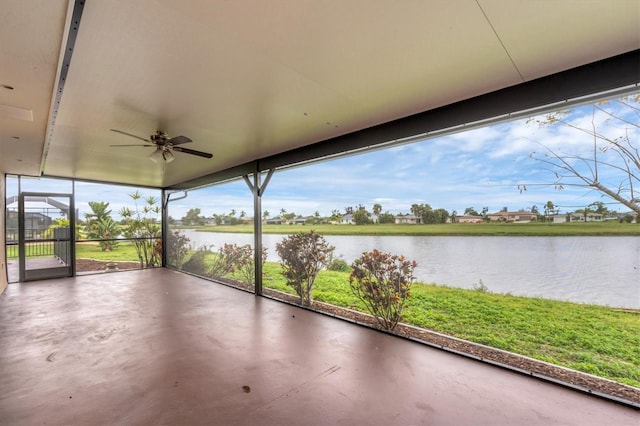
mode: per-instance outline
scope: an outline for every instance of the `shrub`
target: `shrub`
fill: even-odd
[[[225,243],[222,247],[219,248],[216,254],[212,259],[209,274],[210,277],[222,277],[233,272],[243,264],[246,260],[246,250],[236,244],[229,244]],[[250,246],[247,245],[250,257],[251,250]]]
[[[472,286],[473,290],[480,292],[486,293],[489,292],[489,289],[483,282],[481,278],[478,283],[476,283]]]
[[[385,329],[390,331],[394,330],[401,317],[407,299],[410,295],[411,284],[414,279],[413,271],[417,265],[415,261],[408,261],[402,256],[391,255],[377,250],[366,252],[359,258],[354,261],[352,265],[353,270],[349,279],[350,286],[355,295],[364,303],[371,314],[375,316],[381,326]]]
[[[245,282],[251,284],[255,284],[255,271],[254,250],[248,244],[242,247],[245,251],[245,255],[246,261],[241,264],[238,268],[238,271],[243,278]],[[267,248],[262,245],[262,249],[261,262],[264,267],[267,257]]]
[[[282,273],[286,280],[286,284],[294,289],[300,298],[301,305],[306,306],[311,306],[313,285],[319,271],[331,261],[332,254],[334,250],[334,246],[329,246],[324,238],[313,230],[306,232],[296,233],[284,238],[281,242],[276,244],[276,251],[282,260],[281,264],[283,271]]]
[[[209,249],[205,246],[197,249],[191,256],[183,265],[183,270],[201,276],[207,276],[207,267],[205,261],[206,257],[211,253]]]
[[[189,250],[189,245],[190,239],[184,235],[178,230],[169,232],[167,236],[167,264],[178,269],[182,269],[184,263]]]
[[[340,272],[350,272],[351,268],[349,264],[344,260],[340,258],[335,258],[327,265],[327,270],[335,271]]]

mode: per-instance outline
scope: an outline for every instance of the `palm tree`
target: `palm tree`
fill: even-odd
[[[92,211],[91,213],[85,213],[87,234],[89,238],[102,240],[98,242],[102,251],[111,251],[116,247],[117,243],[116,241],[109,241],[110,239],[114,239],[120,234],[120,230],[116,222],[110,217],[111,211],[108,209],[109,203],[107,202],[90,201],[88,204]]]
[[[88,204],[92,211],[91,213],[85,213],[85,217],[88,225],[92,220],[101,220],[105,218],[110,217],[111,210],[107,210],[109,205],[109,202],[104,202],[90,201]]]
[[[102,239],[99,243],[102,251],[112,251],[116,247],[118,243],[114,240],[120,233],[120,229],[117,223],[110,217],[106,217],[98,221],[93,221],[93,229],[96,237]]]
[[[552,201],[548,201],[545,205],[545,222],[546,220],[547,222],[549,213],[552,213],[554,209],[554,204]]]

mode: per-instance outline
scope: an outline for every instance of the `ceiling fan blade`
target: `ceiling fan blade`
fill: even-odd
[[[186,143],[192,142],[193,141],[189,138],[185,136],[177,136],[168,140],[167,142],[173,146]]]
[[[149,144],[121,144],[117,145],[108,145],[111,147],[154,147],[157,145]]]
[[[109,130],[118,133],[135,138],[139,139],[146,142],[151,142],[150,140],[136,135],[125,132],[120,130],[115,129],[111,129]]]
[[[174,146],[172,149],[175,151],[185,153],[202,157],[207,158],[212,158],[213,156],[212,154],[195,150],[190,149],[178,146]]]

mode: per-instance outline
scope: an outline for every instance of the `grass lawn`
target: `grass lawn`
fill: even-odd
[[[640,312],[625,311],[604,307],[543,299],[494,294],[475,290],[468,290],[421,283],[412,285],[412,295],[403,314],[403,322],[467,340],[563,366],[640,388]],[[322,271],[315,282],[313,295],[315,300],[366,312],[364,305],[350,292],[347,272]],[[264,267],[265,276],[264,286],[293,294],[293,290],[285,284],[279,263],[268,263]]]
[[[132,243],[128,242],[120,242],[114,251],[102,251],[97,242],[85,242],[83,243],[76,243],[76,258],[116,261],[139,261],[136,249]]]
[[[312,229],[323,235],[392,235],[425,236],[431,235],[452,236],[556,236],[588,235],[593,236],[635,235],[640,236],[640,224],[631,224],[612,221],[608,222],[570,223],[497,223],[470,224],[466,223],[447,224],[415,225],[408,224],[342,225],[263,225],[262,232],[268,234],[290,234],[300,232],[307,232]],[[205,232],[253,233],[253,225],[234,225],[225,226],[182,227],[183,228],[192,228]],[[181,227],[172,227],[173,230]]]

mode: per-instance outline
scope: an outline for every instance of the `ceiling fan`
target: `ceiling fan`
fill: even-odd
[[[141,146],[142,147],[155,147],[154,152],[148,157],[155,162],[162,161],[169,163],[175,159],[172,151],[180,152],[207,158],[213,158],[212,154],[179,146],[193,141],[185,136],[177,136],[170,139],[165,132],[158,130],[147,139],[139,136],[115,129],[110,129],[111,131],[135,138],[148,143],[142,144],[111,145],[109,146],[116,147]]]

